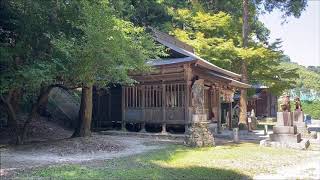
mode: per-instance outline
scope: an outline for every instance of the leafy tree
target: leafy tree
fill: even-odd
[[[252,2],[252,3],[255,9],[259,8],[259,6],[263,5],[266,11],[270,12],[275,8],[279,9],[285,13],[284,17],[292,15],[296,17],[299,17],[306,6],[306,0],[301,1],[293,0],[283,0],[279,1],[271,0],[260,0]],[[246,48],[248,47],[248,43],[250,30],[249,19],[249,0],[243,0],[243,18],[242,33],[243,47]],[[246,89],[242,89],[244,90],[241,90],[240,105],[240,123],[245,124],[246,124],[247,102],[247,93]],[[247,59],[242,59],[241,67],[242,81],[246,83],[248,82],[248,70]],[[257,16],[257,14],[252,14],[253,17]]]
[[[297,84],[293,87],[296,89],[312,89],[317,91],[320,92],[320,83],[314,83],[316,82],[320,82],[320,74],[316,72],[309,70],[309,68],[307,68],[301,65],[294,63],[286,62],[282,62],[281,65],[284,68],[288,70],[296,70],[298,75],[293,77],[293,78],[296,83]]]
[[[73,136],[86,136],[90,135],[90,131],[92,111],[92,91],[93,85],[104,87],[110,83],[129,84],[135,82],[129,78],[128,73],[134,71],[144,71],[149,69],[145,64],[145,60],[154,58],[161,53],[161,48],[155,45],[149,36],[145,33],[143,28],[136,27],[131,23],[120,19],[113,15],[113,11],[109,8],[109,3],[105,1],[94,3],[83,1],[81,4],[81,17],[83,17],[83,23],[76,25],[83,35],[76,38],[68,38],[65,36],[58,37],[54,42],[57,52],[57,58],[64,59],[67,63],[64,65],[66,70],[63,74],[66,74],[65,79],[74,84],[80,85],[82,89],[81,103],[79,115],[79,121]]]
[[[56,75],[56,63],[51,60],[51,54],[52,48],[48,34],[55,33],[57,29],[56,16],[57,13],[55,8],[48,7],[55,7],[57,1],[48,1],[50,2],[22,0],[10,1],[5,0],[1,2],[0,18],[1,24],[0,36],[1,40],[0,53],[1,69],[1,73],[0,77],[1,81],[0,90],[1,98],[1,102],[6,107],[8,116],[9,125],[14,128],[18,143],[22,143],[26,133],[27,124],[36,116],[39,101],[41,98],[37,96],[40,88],[53,83]],[[13,107],[17,102],[22,100],[17,96],[23,92],[24,97],[29,104],[33,104],[29,115],[21,132],[19,132],[19,125],[16,118],[16,114],[17,108]]]
[[[75,134],[81,136],[90,134],[91,108],[92,84],[103,86],[111,82],[116,83],[134,83],[127,75],[129,71],[144,70],[149,68],[144,65],[144,60],[155,57],[160,51],[155,45],[149,36],[145,34],[144,29],[134,26],[130,23],[117,18],[106,1],[95,2],[79,1],[43,1],[17,0],[15,1],[1,1],[1,8],[1,41],[0,53],[1,65],[1,102],[6,108],[10,119],[16,132],[18,143],[22,143],[26,135],[28,124],[37,117],[39,106],[44,102],[52,88],[57,86],[62,87],[66,85],[75,87],[79,86],[83,88],[80,116],[80,122]],[[29,115],[20,132],[16,116],[16,111],[13,107],[14,93],[22,90],[24,97],[31,106]]]

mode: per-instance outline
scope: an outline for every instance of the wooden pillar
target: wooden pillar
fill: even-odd
[[[229,128],[231,131],[232,127],[232,100],[229,105]]]
[[[163,81],[162,83],[162,100],[161,98],[162,104],[162,133],[167,133],[166,130],[166,83],[165,85]]]
[[[125,109],[126,105],[126,100],[127,96],[126,98],[127,94],[126,91],[126,87],[123,86],[121,87],[122,91],[122,95],[121,99],[122,103],[121,102],[122,110],[122,120],[121,124],[123,132],[124,131],[126,131],[126,129],[125,125],[126,125],[125,121],[126,107]]]
[[[109,89],[108,96],[108,121],[112,122],[111,113],[111,100],[112,96],[111,89]]]
[[[190,123],[191,123],[192,119],[192,116],[189,115],[191,114],[190,109],[191,98],[190,95],[191,97],[190,91],[191,81],[187,81],[186,85],[185,86],[185,101],[184,105],[185,107],[185,133],[186,133]]]
[[[142,85],[140,86],[141,88],[142,95],[141,100],[142,102],[141,106],[142,112],[142,116],[141,131],[139,132],[146,132],[145,127],[146,120],[145,115],[145,109],[146,105],[144,104],[146,104],[145,100],[146,102],[145,93],[145,85]]]
[[[192,120],[190,116],[190,102],[191,100],[190,87],[192,83],[192,70],[190,66],[190,64],[185,64],[184,67],[184,75],[185,81],[186,83],[184,88],[185,94],[184,101],[185,119],[185,132],[186,134],[189,125]]]
[[[220,92],[220,88],[219,90],[218,88],[216,97],[217,99],[217,115],[218,119],[217,124],[218,133],[221,133],[221,117],[222,119],[221,114],[221,107]]]

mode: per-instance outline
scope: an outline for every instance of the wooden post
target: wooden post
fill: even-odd
[[[218,106],[217,110],[218,108],[217,113],[218,120],[217,125],[218,133],[221,133],[221,117],[222,119],[221,114],[221,108],[220,93],[220,88],[219,90],[218,88],[216,97],[217,99],[217,108]]]
[[[185,95],[184,101],[185,115],[185,133],[187,133],[188,126],[191,120],[190,117],[189,104],[190,106],[190,88],[192,81],[191,83],[192,75],[192,71],[189,64],[185,64],[184,67],[184,75],[185,81],[186,83],[184,87]]]
[[[108,121],[112,122],[111,115],[111,100],[112,96],[111,89],[110,89],[107,95],[108,95]]]
[[[141,85],[142,91],[142,107],[141,105],[142,111],[142,116],[141,131],[139,132],[146,132],[145,127],[145,120],[146,122],[145,115],[145,109],[146,105],[144,104],[146,104],[145,100],[146,102],[145,93],[146,95],[145,90],[145,85]]]
[[[165,124],[166,120],[166,84],[162,83],[162,133],[166,133],[166,122]]]
[[[232,125],[232,102],[231,100],[229,107],[229,129],[231,130],[233,128]]]
[[[187,81],[187,82],[185,86],[185,105],[184,103],[185,109],[185,134],[187,131],[188,126],[191,122],[190,115],[189,104],[190,106],[190,89],[191,81]]]
[[[123,131],[126,131],[126,126],[125,128],[126,122],[125,124],[125,119],[126,109],[125,111],[126,103],[126,97],[127,99],[126,95],[128,95],[124,92],[126,92],[126,87],[122,86],[121,88],[122,92],[122,99],[121,97],[122,104],[121,102],[122,110],[122,118],[121,127]]]

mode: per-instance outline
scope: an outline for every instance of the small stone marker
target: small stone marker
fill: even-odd
[[[239,128],[233,128],[233,141],[235,142],[239,142]]]

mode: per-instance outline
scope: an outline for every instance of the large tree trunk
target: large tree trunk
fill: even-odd
[[[43,99],[41,103],[39,104],[38,111],[39,115],[43,116],[47,116],[48,115],[47,110],[48,103],[49,99],[49,95],[50,91],[44,98],[43,96]],[[46,88],[41,88],[40,93],[40,94],[44,94],[47,92],[44,92],[48,89]]]
[[[248,125],[247,124],[247,91],[246,89],[242,89],[241,91],[240,102],[240,110],[239,127],[241,127],[245,129],[247,129]],[[249,28],[249,24],[248,20],[249,16],[248,6],[248,0],[243,0],[243,25],[242,29],[243,47],[246,48],[248,47],[248,42]],[[242,78],[242,82],[247,83],[248,83],[248,76],[247,63],[245,59],[242,60],[241,70]]]
[[[51,85],[47,87],[41,89],[39,96],[36,103],[32,105],[32,107],[31,111],[28,116],[28,117],[23,126],[21,133],[21,139],[20,144],[23,144],[27,136],[28,128],[29,125],[32,121],[34,119],[38,116],[38,112],[39,108],[42,104],[44,104],[48,98],[49,94],[52,89],[52,88],[56,87],[55,85]]]
[[[82,137],[89,136],[91,135],[91,131],[92,111],[92,106],[93,108],[92,99],[92,95],[93,85],[84,85],[82,88],[81,102],[80,107],[79,114],[79,118],[76,126],[75,131],[72,137]]]
[[[19,144],[21,141],[21,139],[19,131],[19,125],[18,123],[15,109],[11,102],[12,98],[13,93],[14,95],[14,90],[10,90],[7,98],[3,98],[5,97],[1,96],[1,102],[4,106],[7,112],[8,117],[7,122],[8,126],[13,132],[13,136],[17,137],[16,138],[16,142],[14,143]]]
[[[15,89],[14,89],[11,97],[10,102],[15,112],[19,112],[20,108],[19,110],[20,106],[19,103],[21,102],[22,92],[23,91],[19,88]]]

